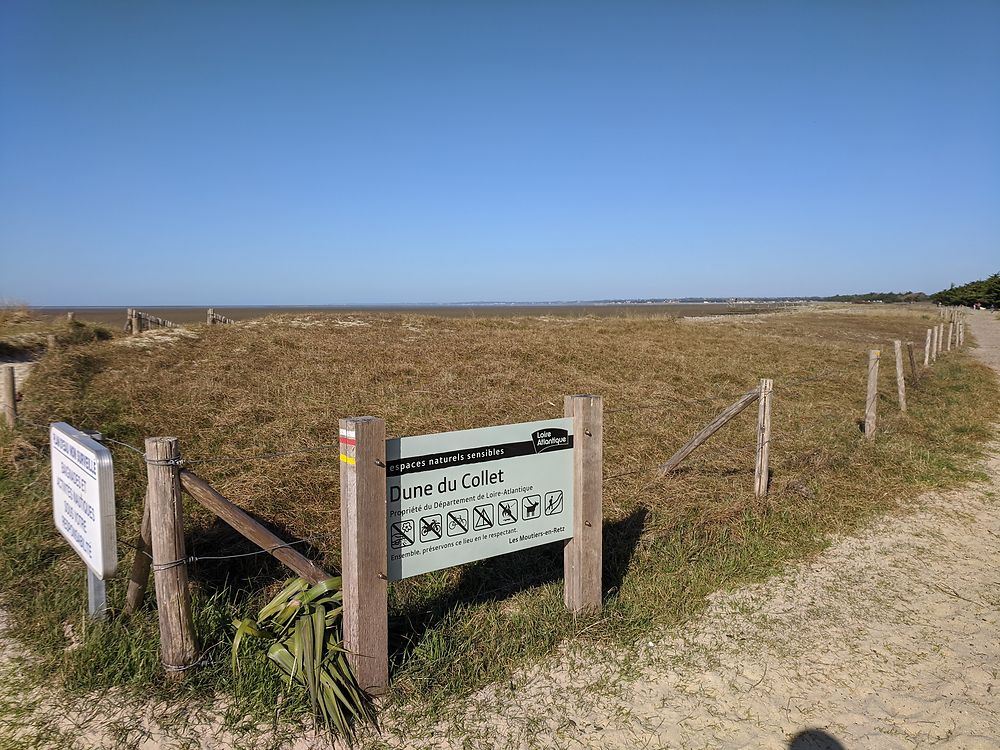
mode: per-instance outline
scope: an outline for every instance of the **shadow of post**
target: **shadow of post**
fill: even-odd
[[[835,738],[823,730],[817,729],[807,729],[795,735],[789,742],[788,746],[789,750],[846,750],[844,746]]]

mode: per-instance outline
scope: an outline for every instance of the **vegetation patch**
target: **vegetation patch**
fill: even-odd
[[[605,609],[599,617],[573,619],[562,605],[562,549],[558,543],[409,579],[390,585],[391,707],[418,702],[427,722],[459,697],[549,654],[563,641],[632,643],[652,629],[687,621],[713,591],[759,580],[824,547],[831,534],[848,532],[924,491],[971,480],[1000,398],[995,376],[962,351],[949,352],[909,388],[906,414],[896,407],[891,339],[913,340],[921,354],[925,329],[938,321],[933,309],[856,307],[743,319],[707,326],[657,316],[618,318],[445,318],[381,314],[353,316],[364,325],[343,325],[338,316],[273,317],[266,324],[202,327],[196,339],[177,339],[146,350],[120,346],[120,339],[88,343],[42,357],[25,386],[21,414],[36,425],[60,420],[139,447],[146,436],[177,435],[188,467],[281,534],[302,539],[327,570],[339,571],[338,419],[367,414],[382,416],[393,437],[561,416],[563,394],[593,393],[605,396]],[[26,429],[0,437],[0,582],[16,635],[33,650],[26,673],[42,683],[56,676],[69,692],[82,695],[116,686],[162,697],[231,695],[230,722],[263,721],[310,712],[310,698],[275,681],[265,653],[248,649],[235,675],[224,655],[234,642],[232,622],[264,607],[282,588],[287,574],[266,555],[202,561],[190,566],[197,629],[205,659],[180,687],[162,683],[154,605],[103,624],[87,623],[84,568],[53,529],[45,431]],[[763,500],[753,497],[754,419],[747,411],[665,479],[653,471],[697,430],[764,376],[774,380],[771,492]],[[114,443],[121,561],[126,571],[141,518],[146,469],[140,456]],[[192,502],[185,507],[189,555],[215,557],[252,552],[254,548]],[[888,347],[881,371],[878,434],[865,441],[858,424],[864,409],[868,349]],[[121,607],[127,576],[123,573],[108,585],[111,605]]]

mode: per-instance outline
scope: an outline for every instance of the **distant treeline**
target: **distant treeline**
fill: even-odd
[[[905,303],[926,301],[930,298],[924,292],[871,292],[864,294],[847,294],[816,298],[821,301],[864,303],[880,302],[885,303]]]
[[[977,302],[986,307],[1000,307],[1000,273],[996,273],[986,279],[973,281],[960,286],[951,285],[951,288],[934,293],[931,297],[935,302],[946,305],[958,305],[971,306]]]

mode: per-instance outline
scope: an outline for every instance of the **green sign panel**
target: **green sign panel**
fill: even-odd
[[[573,419],[566,418],[395,439],[386,442],[388,578],[396,580],[572,537],[573,473]]]

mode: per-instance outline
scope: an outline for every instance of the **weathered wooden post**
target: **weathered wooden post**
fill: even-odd
[[[928,328],[926,333],[926,337],[924,355],[924,367],[928,367],[930,363],[930,359],[932,342],[932,329]]]
[[[67,312],[67,322],[71,324],[76,321],[75,320],[75,312]]]
[[[13,365],[5,365],[0,372],[0,408],[2,408],[4,421],[8,428],[13,431],[16,427],[17,416],[15,374],[15,370]]]
[[[880,350],[870,350],[868,364],[868,379],[864,431],[866,438],[873,439],[876,427],[876,415],[878,392],[878,378],[880,355]]]
[[[388,687],[387,523],[385,421],[372,416],[340,419],[341,546],[344,606],[344,648],[361,687],[372,695],[383,695]]]
[[[939,326],[935,325],[933,328],[933,336],[931,348],[931,364],[935,363],[937,359],[939,340]]]
[[[937,348],[937,355],[940,356],[944,350],[944,324],[940,323],[938,326],[937,339],[936,338]]]
[[[761,379],[760,384],[760,389],[757,430],[757,443],[755,469],[755,496],[759,498],[767,495],[769,479],[769,447],[771,431],[771,399],[774,382],[770,379]]]
[[[907,346],[908,357],[910,366],[912,383],[916,384],[919,378],[919,373],[916,362],[914,351],[914,346],[912,341],[908,341],[906,346]]]
[[[47,334],[47,353],[55,353],[58,349],[58,342],[56,336],[53,334]]]
[[[574,614],[599,612],[602,608],[603,522],[603,398],[595,395],[574,395],[564,397],[564,416],[573,418],[574,448],[574,470],[573,537],[564,543],[564,601],[568,610]]]
[[[207,325],[214,325],[215,321],[215,316],[214,309],[210,308],[207,311]]]
[[[948,325],[946,350],[951,352],[952,344],[952,340],[955,326],[954,322],[949,322]]]
[[[135,554],[126,593],[126,605],[124,611],[124,615],[130,615],[137,611],[143,600],[147,588],[152,559],[150,504],[147,489],[147,494],[144,500],[144,510],[140,528],[140,532],[135,541]]]
[[[142,331],[142,323],[139,311],[133,309],[131,312],[131,321],[132,319],[131,331],[132,335],[139,335]]]
[[[904,374],[902,352],[902,345],[900,340],[894,340],[895,365],[897,384],[897,390],[900,409],[904,413],[906,410],[905,383]]]
[[[189,592],[181,489],[179,479],[179,461],[180,455],[177,437],[153,437],[145,440],[148,485],[147,498],[149,505],[152,564],[157,601],[161,647],[161,659],[169,680],[176,681],[183,679],[184,671],[196,662],[196,645]]]

